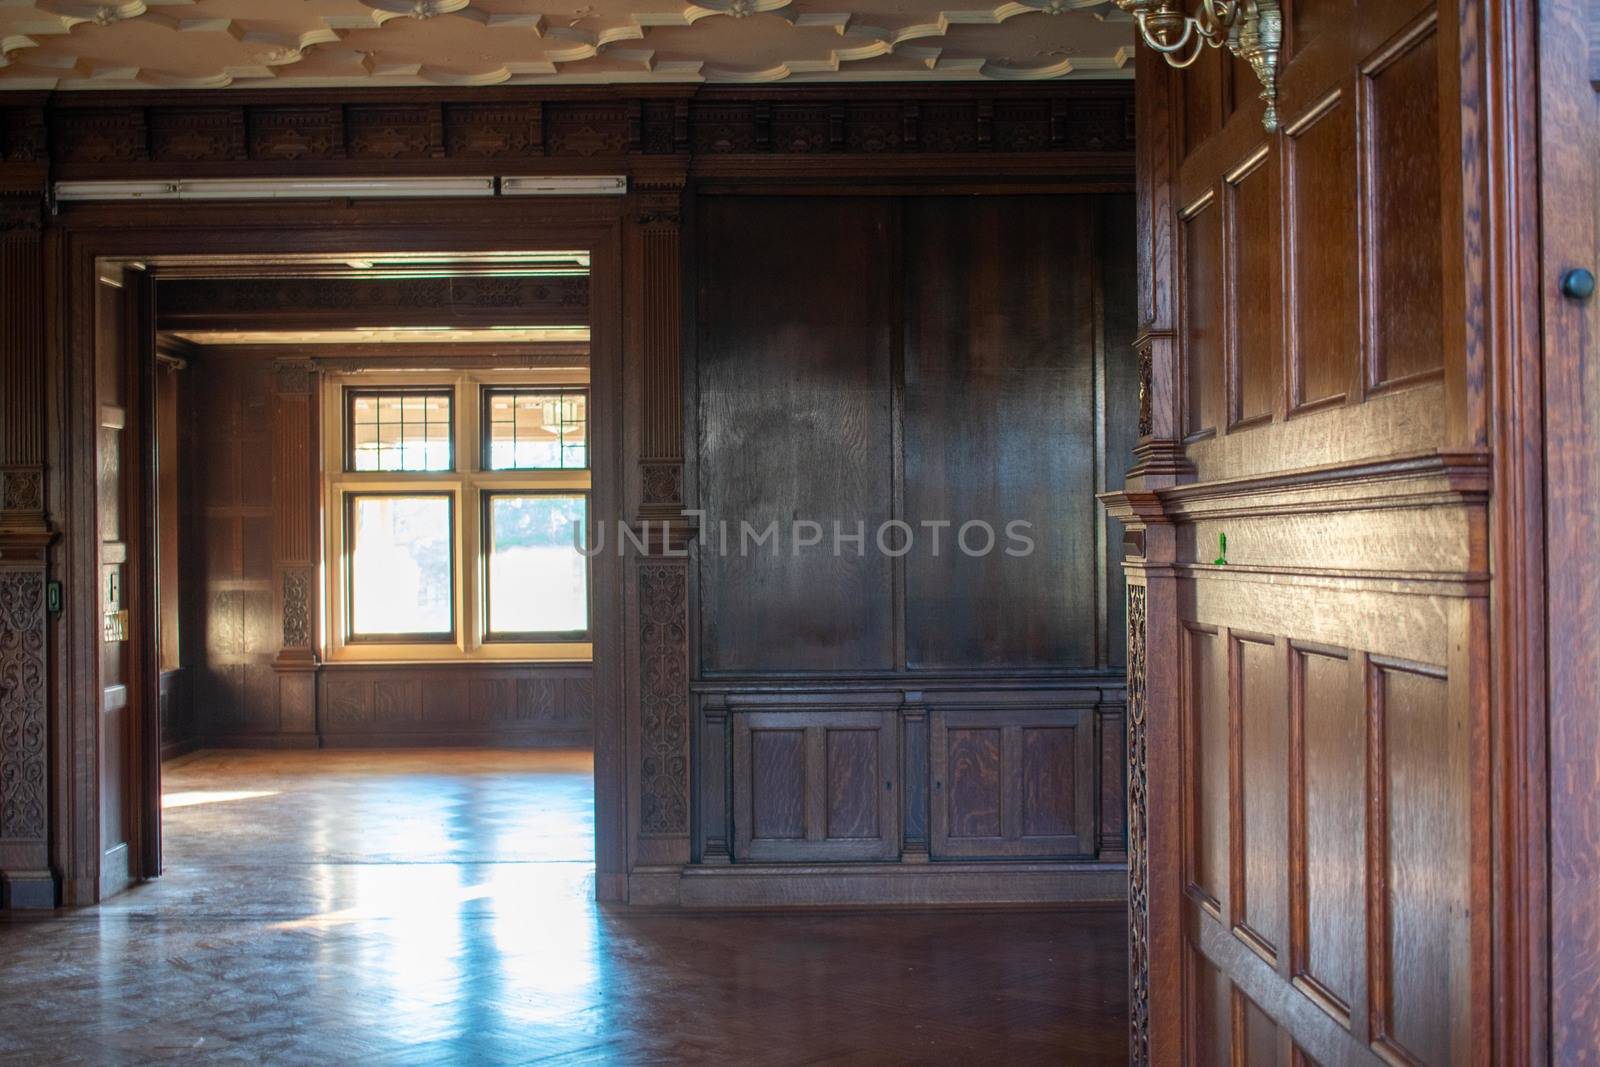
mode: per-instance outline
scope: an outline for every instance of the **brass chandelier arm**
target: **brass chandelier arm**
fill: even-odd
[[[1282,17],[1279,0],[1199,0],[1194,15],[1181,14],[1178,0],[1114,0],[1118,8],[1133,15],[1141,38],[1148,47],[1162,55],[1169,66],[1183,70],[1196,62],[1205,44],[1215,48],[1225,44],[1233,55],[1247,61],[1263,86],[1261,96],[1265,104],[1262,121],[1268,132],[1277,130],[1276,83],[1282,36]]]

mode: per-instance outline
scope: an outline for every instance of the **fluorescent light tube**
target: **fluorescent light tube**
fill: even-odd
[[[627,194],[627,178],[623,176],[572,175],[568,176],[510,176],[500,178],[500,194],[506,196],[602,196]]]
[[[152,199],[205,200],[268,200],[272,199],[469,197],[494,195],[495,178],[479,177],[320,178],[290,179],[188,179],[172,181],[84,181],[56,183],[57,201],[106,201]]]

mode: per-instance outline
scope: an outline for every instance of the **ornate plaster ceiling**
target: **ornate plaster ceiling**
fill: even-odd
[[[1132,26],[1108,0],[850,0],[848,7],[831,0],[343,0],[0,0],[0,89],[78,89],[360,86],[655,82],[900,81],[1131,76]]]

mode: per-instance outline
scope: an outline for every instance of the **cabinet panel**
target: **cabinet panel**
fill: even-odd
[[[1082,857],[1094,853],[1094,739],[1092,708],[1030,707],[999,709],[968,708],[935,710],[931,716],[930,744],[932,831],[932,858]]]
[[[891,711],[793,709],[781,711],[745,711],[733,713],[734,858],[743,862],[893,860],[899,855],[897,712]]]

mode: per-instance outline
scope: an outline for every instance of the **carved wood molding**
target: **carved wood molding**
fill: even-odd
[[[1129,873],[1130,1065],[1144,1067],[1149,1064],[1149,871],[1146,723],[1147,716],[1146,663],[1146,587],[1131,583],[1127,586],[1127,838]]]
[[[682,379],[682,199],[687,175],[681,169],[637,176],[631,203],[635,226],[630,243],[630,302],[634,309],[631,328],[637,350],[640,425],[640,517],[665,519],[679,515],[683,506]]]
[[[197,176],[264,170],[307,173],[382,167],[414,172],[509,166],[511,172],[544,159],[569,160],[580,169],[613,166],[633,158],[750,156],[1035,154],[1053,156],[1124,156],[1132,173],[1132,85],[1116,82],[1041,85],[853,86],[847,95],[837,88],[787,87],[781,91],[692,87],[647,95],[625,89],[476,92],[470,101],[445,90],[345,91],[343,104],[265,91],[188,93],[147,100],[137,93],[56,95],[0,109],[0,158],[14,163],[50,163],[59,174],[182,173]]]
[[[0,839],[42,842],[47,833],[47,692],[45,571],[41,566],[0,571]]]
[[[639,736],[640,835],[644,836],[675,836],[689,833],[689,734],[687,568],[681,561],[643,561],[638,564]]]

